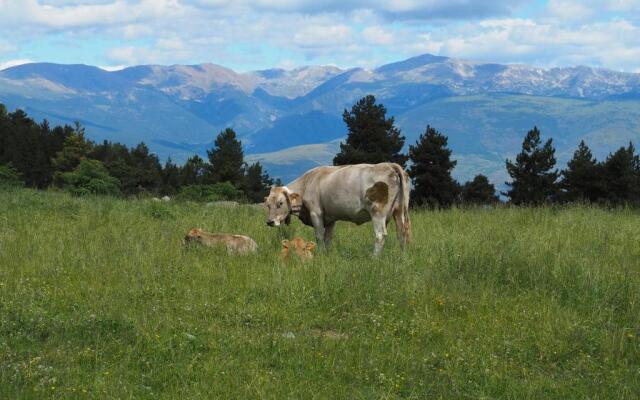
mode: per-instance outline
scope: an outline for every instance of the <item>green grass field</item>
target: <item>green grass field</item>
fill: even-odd
[[[287,234],[312,239],[312,230],[296,222],[283,232],[265,226],[265,212],[248,206],[231,209],[189,204],[72,197],[64,193],[22,191],[0,193],[0,398],[163,398],[167,399],[216,398],[292,398],[567,399],[638,399],[640,395],[640,212],[625,209],[609,211],[584,207],[557,209],[478,209],[412,213],[414,243],[404,255],[400,252],[392,225],[383,257],[372,259],[373,235],[371,225],[338,224],[334,249],[305,264],[279,261],[280,240]],[[190,227],[249,234],[260,244],[259,255],[235,258],[206,248],[182,249],[181,239]]]

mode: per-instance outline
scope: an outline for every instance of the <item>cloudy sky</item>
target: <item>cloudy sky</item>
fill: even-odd
[[[111,68],[141,64],[192,64],[212,62],[243,71],[276,67],[289,68],[302,65],[327,64],[345,67],[372,67],[426,53],[483,61],[531,64],[546,67],[576,65],[587,65],[640,73],[640,0],[273,0],[0,0],[0,68],[30,61],[66,63],[81,63]]]

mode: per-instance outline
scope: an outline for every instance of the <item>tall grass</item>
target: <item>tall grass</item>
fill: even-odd
[[[312,230],[297,222],[280,231],[265,226],[265,212],[251,207],[220,208],[184,203],[160,203],[99,198],[73,198],[65,194],[19,190],[0,194],[0,398],[509,398],[513,399],[572,398],[637,399],[640,393],[640,213],[625,209],[608,211],[595,208],[479,209],[412,213],[414,241],[407,253],[401,253],[392,229],[382,258],[372,259],[373,233],[370,225],[337,224],[334,248],[308,263],[282,263],[278,257],[281,237],[294,235],[312,239]],[[219,251],[203,248],[183,248],[180,241],[190,227],[251,235],[259,244],[258,255],[232,258]]]

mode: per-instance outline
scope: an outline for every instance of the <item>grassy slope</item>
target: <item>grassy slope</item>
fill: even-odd
[[[92,397],[97,398],[509,398],[637,398],[640,388],[640,214],[625,210],[608,212],[595,209],[460,210],[413,213],[415,241],[409,252],[401,256],[395,238],[391,238],[383,258],[371,260],[372,234],[370,225],[338,224],[336,249],[306,265],[280,264],[278,232],[263,226],[264,212],[253,208],[217,209],[194,205],[112,200],[102,198],[74,199],[64,194],[24,191],[0,194],[0,398]],[[180,239],[193,225],[216,231],[242,232],[253,236],[262,248],[258,256],[235,259],[207,249],[182,250]],[[311,230],[296,222],[288,233],[311,238]]]

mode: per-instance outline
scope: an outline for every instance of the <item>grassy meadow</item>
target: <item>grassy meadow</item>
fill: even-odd
[[[458,209],[412,212],[414,242],[404,255],[399,249],[392,223],[383,257],[372,259],[373,235],[371,225],[337,224],[334,248],[308,263],[279,261],[280,240],[288,235],[313,239],[312,230],[296,221],[283,231],[265,226],[265,211],[250,207],[221,208],[185,203],[71,197],[63,193],[20,190],[0,193],[0,399],[90,398],[211,399],[216,398],[419,399],[636,399],[640,398],[640,212],[626,209],[608,210],[584,207],[528,209]],[[197,247],[185,249],[180,245],[185,232],[195,226],[206,230],[249,234],[261,248],[256,256],[230,257],[219,251]]]

